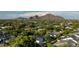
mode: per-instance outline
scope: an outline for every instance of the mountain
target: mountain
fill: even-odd
[[[37,14],[27,17],[28,16],[24,17],[19,17],[16,19],[19,19],[24,20],[22,19],[34,20],[34,19],[37,20],[60,20],[65,19],[63,17],[54,15],[50,13],[46,14],[42,14],[44,15],[40,14],[42,15]]]
[[[33,19],[31,20],[35,19],[40,20],[38,19],[43,20],[60,20],[64,19],[64,18],[60,16],[56,16],[52,14],[45,14],[47,15],[39,16],[37,15],[29,17],[29,19]]]
[[[40,17],[41,19],[45,19],[54,20],[60,20],[64,19],[64,18],[60,16],[56,16],[52,14],[47,14],[45,15]]]

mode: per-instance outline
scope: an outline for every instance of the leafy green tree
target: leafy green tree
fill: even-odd
[[[35,35],[40,36],[42,36],[46,34],[46,30],[44,29],[39,29],[35,31]]]
[[[10,46],[15,47],[30,47],[39,46],[36,42],[35,44],[35,40],[34,36],[19,36],[14,39],[16,40],[11,40],[9,43]]]

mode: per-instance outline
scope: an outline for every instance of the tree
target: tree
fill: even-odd
[[[35,35],[40,36],[42,36],[46,34],[46,30],[44,29],[37,29],[39,30],[35,31]]]
[[[38,19],[40,17],[37,15],[35,15],[35,18]]]
[[[34,36],[19,36],[15,38],[15,40],[10,41],[9,44],[10,46],[15,47],[31,47],[40,46],[34,42],[36,41]]]

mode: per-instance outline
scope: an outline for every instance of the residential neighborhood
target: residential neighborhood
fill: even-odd
[[[65,19],[64,17],[56,15],[50,14],[45,14],[40,16],[39,14],[37,15],[36,16],[37,12],[36,14],[32,16],[25,18],[27,17],[21,17],[21,16],[17,18],[11,19],[0,19],[0,47],[79,47],[79,20],[75,19]]]

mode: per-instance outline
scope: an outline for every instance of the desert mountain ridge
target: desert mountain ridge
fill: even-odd
[[[59,20],[64,19],[64,17],[58,16],[51,14],[47,14],[45,15],[41,15],[43,16],[36,15],[28,17],[18,17],[18,19],[39,19],[46,20],[44,19],[55,20]]]

